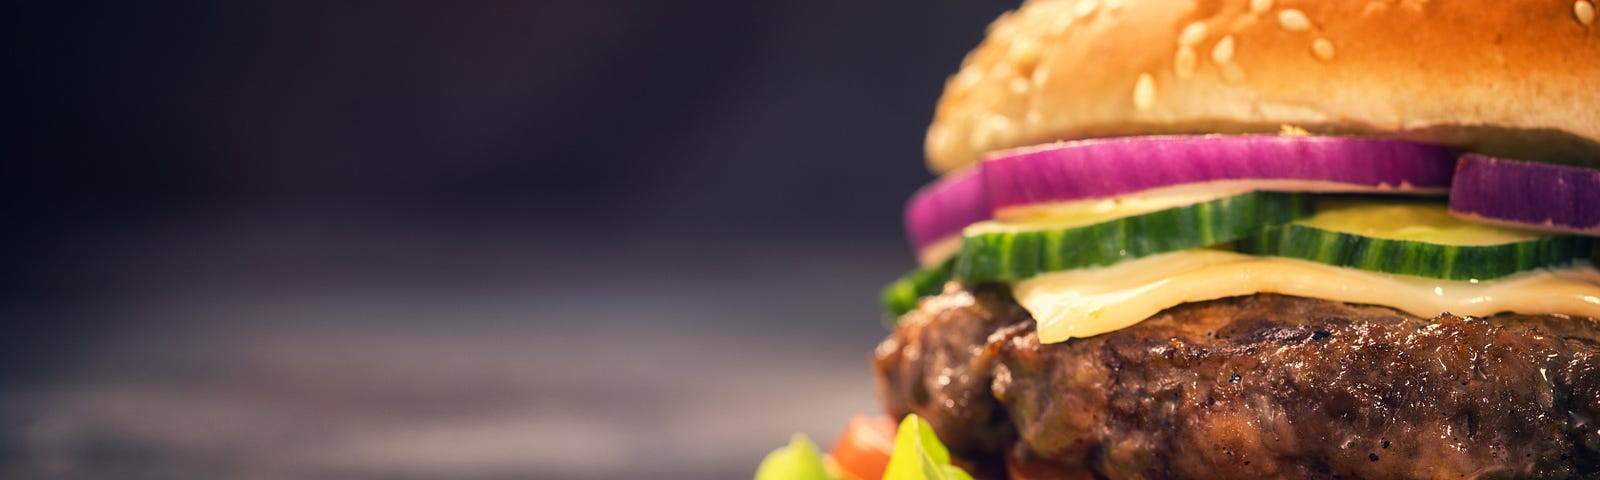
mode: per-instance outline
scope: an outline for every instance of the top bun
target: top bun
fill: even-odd
[[[1600,164],[1600,27],[1594,0],[1032,0],[991,24],[988,38],[964,60],[961,70],[948,81],[926,140],[929,165],[943,173],[977,162],[983,152],[1057,140],[1142,134],[1275,132],[1288,125],[1314,133],[1377,135],[1456,145],[1488,154],[1524,159]]]

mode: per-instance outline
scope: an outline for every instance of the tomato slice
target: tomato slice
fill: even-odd
[[[895,422],[886,416],[875,416],[857,415],[850,420],[845,430],[834,444],[830,453],[832,459],[842,472],[861,480],[878,480],[882,478],[890,458],[897,427]]]

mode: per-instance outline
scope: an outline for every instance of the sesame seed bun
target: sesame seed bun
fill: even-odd
[[[1288,125],[1314,133],[1376,135],[1458,145],[1484,153],[1521,159],[1600,164],[1600,27],[1593,0],[1032,0],[991,24],[988,38],[966,58],[959,72],[948,80],[925,143],[930,167],[944,173],[977,162],[983,152],[1056,140],[1141,134],[1276,132]]]

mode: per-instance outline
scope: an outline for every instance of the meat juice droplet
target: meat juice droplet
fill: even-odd
[[[1592,419],[1577,410],[1573,409],[1568,411],[1567,414],[1569,418],[1569,421],[1575,429],[1581,429],[1591,423]]]

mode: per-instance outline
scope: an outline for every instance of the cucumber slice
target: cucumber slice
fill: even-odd
[[[1201,247],[1232,241],[1256,234],[1264,227],[1288,222],[1310,214],[1310,197],[1303,193],[1251,192],[1203,202],[1120,218],[1084,226],[1023,230],[995,222],[984,222],[968,228],[953,268],[954,278],[978,282],[1020,280],[1046,272],[1107,265],[1155,254]]]
[[[934,266],[913,270],[884,288],[881,294],[881,300],[884,308],[897,317],[915,309],[920,298],[940,294],[944,286],[951,278],[951,271],[954,260],[953,258]]]
[[[1249,253],[1302,259],[1333,265],[1387,273],[1453,280],[1487,280],[1537,268],[1564,266],[1591,254],[1593,243],[1589,238],[1574,235],[1552,234],[1468,222],[1451,217],[1444,203],[1401,202],[1387,200],[1334,200],[1317,202],[1318,214],[1306,219],[1269,228],[1260,234],[1237,244],[1240,250]]]

